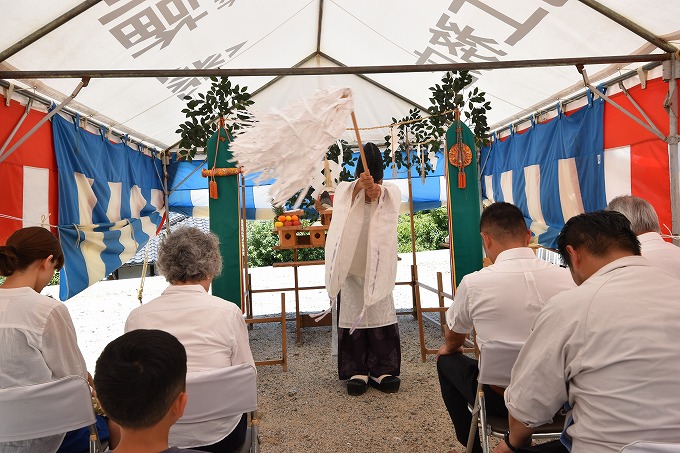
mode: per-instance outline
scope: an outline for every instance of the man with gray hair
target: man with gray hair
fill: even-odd
[[[680,248],[664,240],[660,235],[660,226],[657,214],[652,205],[644,199],[639,197],[626,195],[614,198],[607,206],[607,210],[620,212],[630,221],[632,230],[636,234],[641,245],[641,254],[654,266],[662,269],[676,278],[680,278]]]
[[[170,285],[159,297],[133,310],[126,321],[125,333],[137,329],[159,329],[174,335],[186,347],[188,371],[207,371],[247,363],[255,366],[249,345],[247,328],[240,307],[208,293],[212,279],[220,274],[222,269],[222,260],[219,250],[219,240],[215,234],[204,232],[191,226],[175,229],[162,240],[158,255],[157,266]],[[226,453],[238,450],[245,441],[248,417],[244,414],[233,417],[220,418],[198,423],[175,425],[170,429],[169,439],[170,445],[217,453]]]

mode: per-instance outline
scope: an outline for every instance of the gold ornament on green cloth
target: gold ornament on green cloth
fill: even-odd
[[[466,175],[464,169],[467,166],[472,162],[472,152],[469,146],[462,141],[462,123],[460,119],[460,113],[457,108],[455,112],[456,132],[456,139],[457,143],[453,144],[449,150],[448,155],[450,164],[458,168],[458,188],[463,189],[466,187]]]

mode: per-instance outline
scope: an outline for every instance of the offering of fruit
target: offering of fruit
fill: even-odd
[[[285,216],[285,221],[290,222],[292,221],[292,217],[290,216]]]
[[[279,215],[277,219],[280,222],[285,222],[286,220],[286,216],[282,215]]]
[[[294,222],[299,220],[299,219],[297,215],[292,215],[291,218],[292,222],[293,220]]]
[[[276,228],[281,227],[285,224],[284,223],[280,221],[276,221],[274,225],[275,225]]]

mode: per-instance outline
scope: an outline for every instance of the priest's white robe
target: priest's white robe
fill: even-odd
[[[364,191],[360,190],[352,201],[352,193],[356,185],[356,181],[340,183],[334,195],[333,215],[325,246],[326,268],[326,288],[332,301],[336,299],[339,291],[342,291],[339,328],[358,328],[362,329],[386,326],[397,322],[392,293],[395,284],[397,264],[397,223],[401,198],[400,190],[397,186],[388,182],[383,183],[380,197],[369,204],[365,203]]]

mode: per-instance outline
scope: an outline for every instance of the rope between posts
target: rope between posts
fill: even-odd
[[[373,130],[377,129],[390,128],[403,125],[410,124],[422,121],[432,117],[436,117],[441,116],[455,112],[456,109],[451,109],[434,115],[430,115],[419,118],[411,119],[398,122],[386,125],[382,125],[369,127],[365,127],[357,128],[356,130],[362,131],[363,130]],[[349,131],[354,131],[355,128],[345,128]]]

